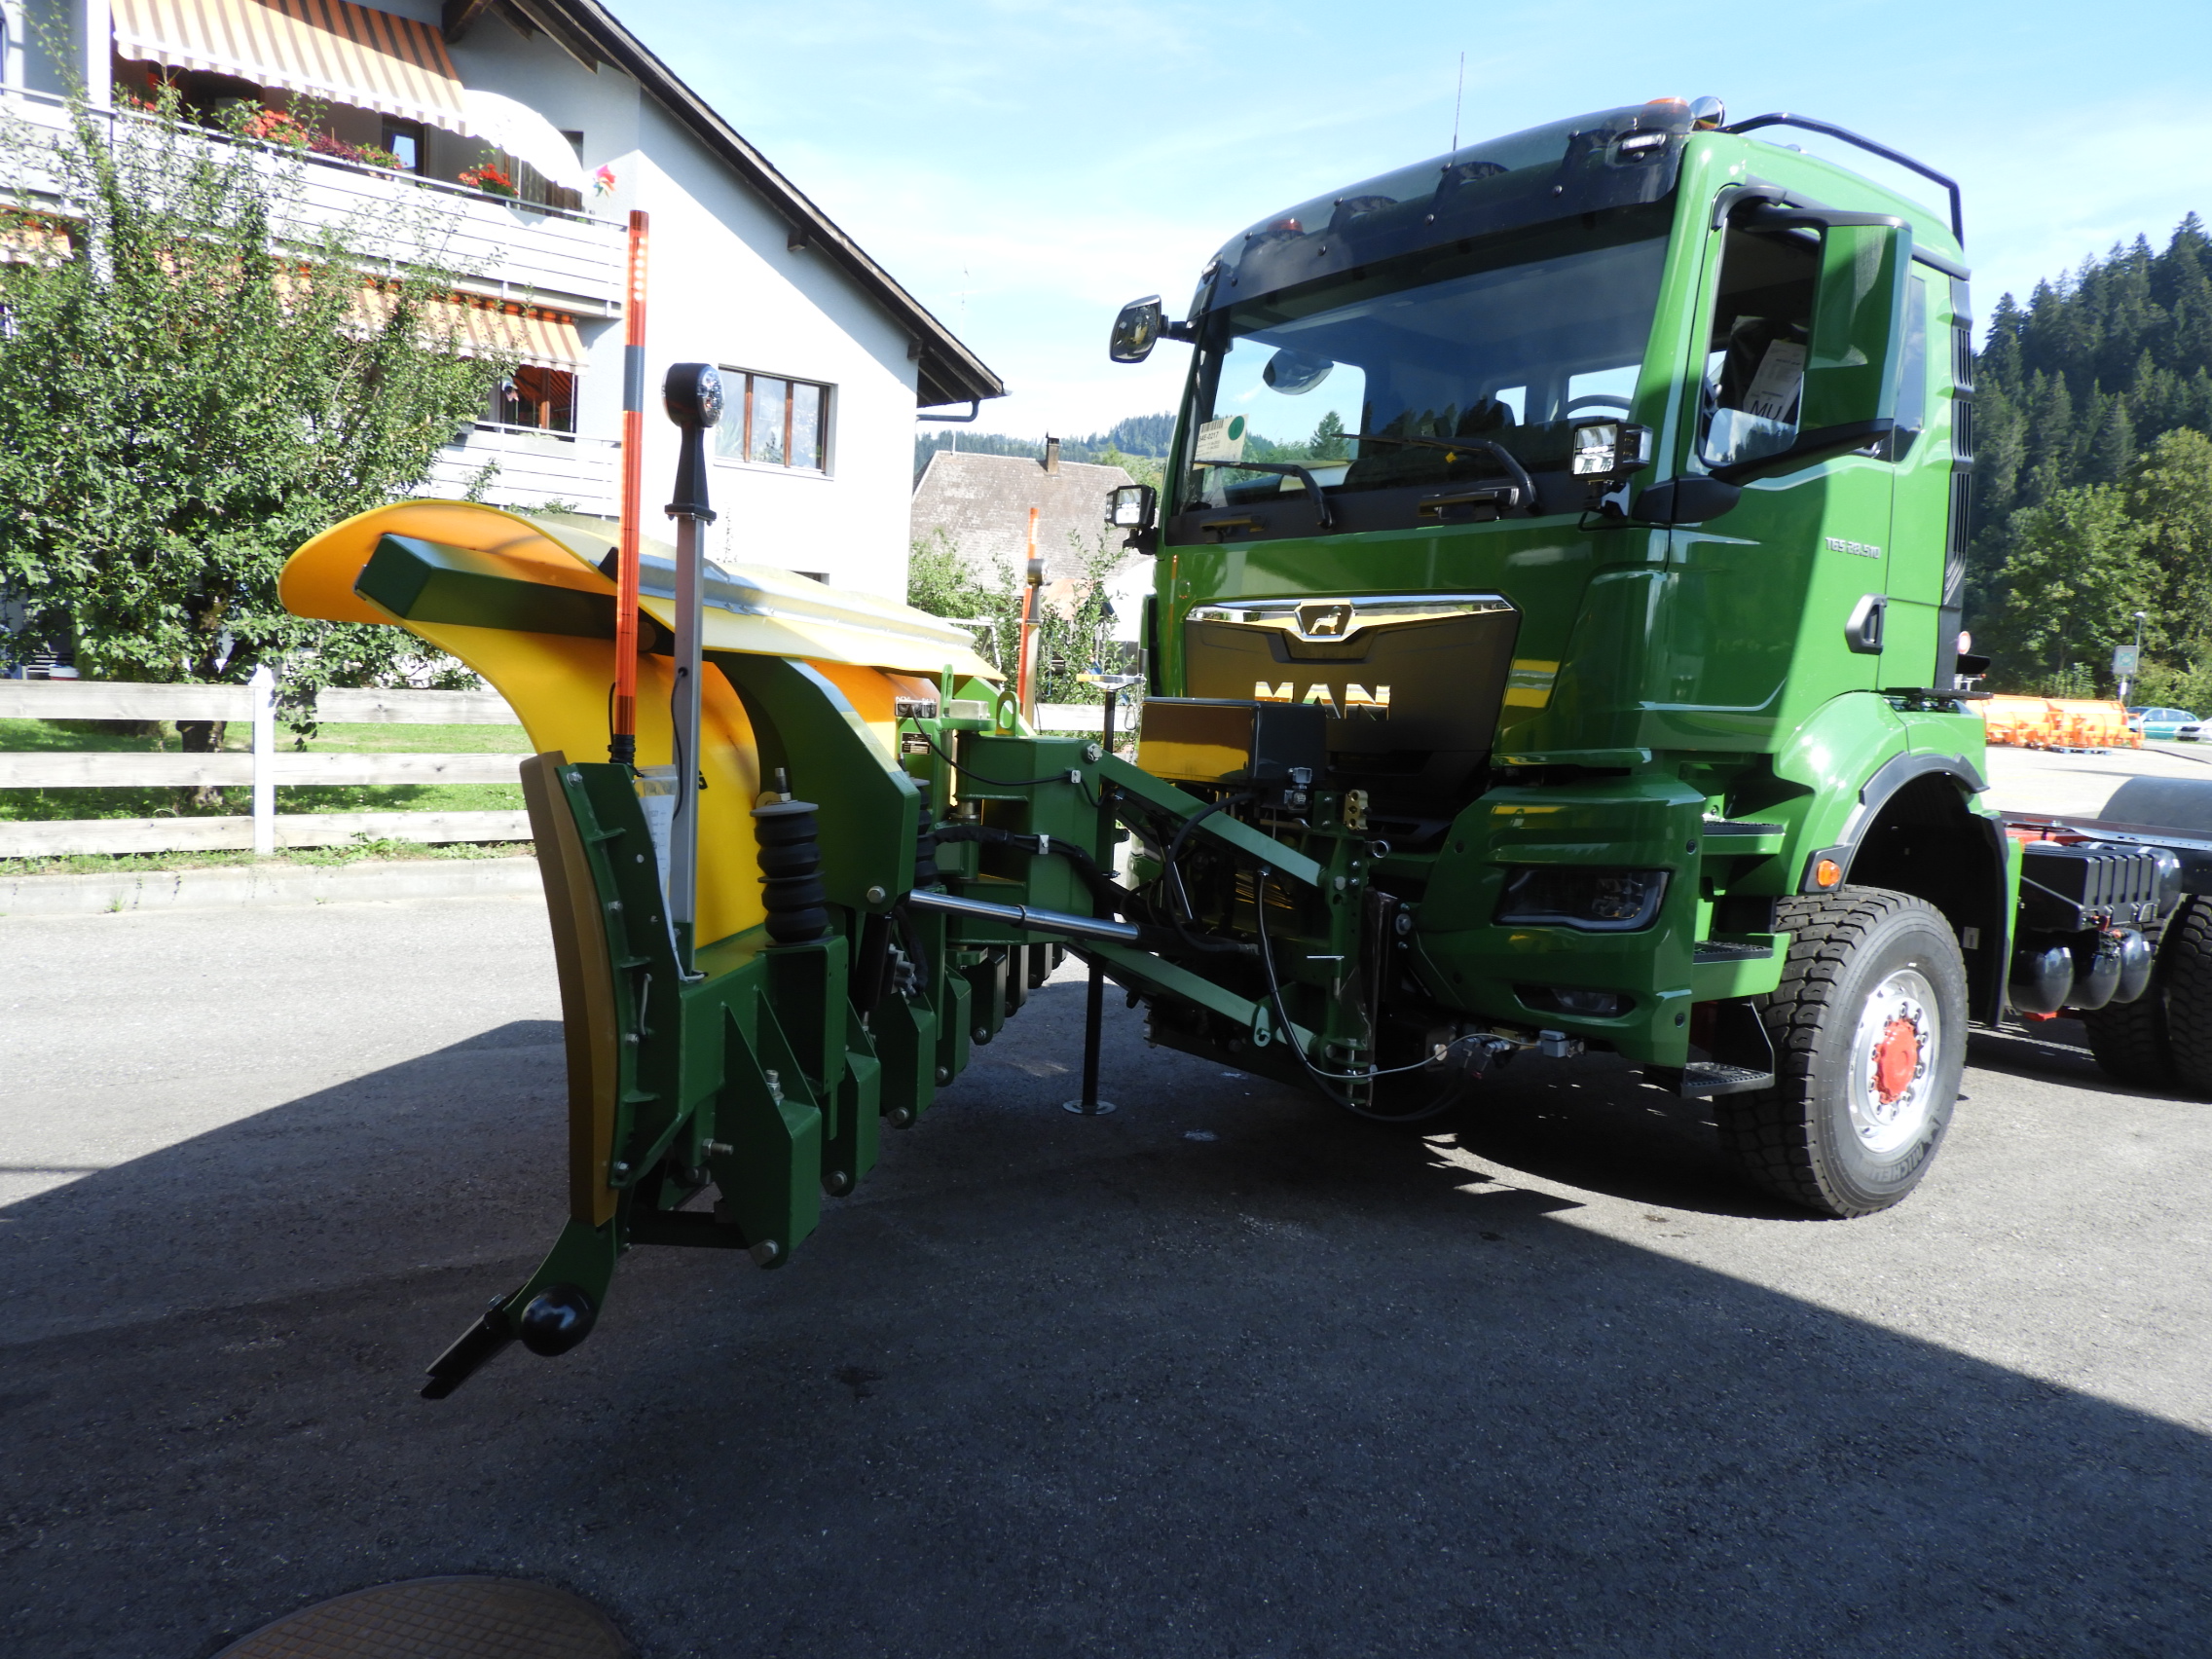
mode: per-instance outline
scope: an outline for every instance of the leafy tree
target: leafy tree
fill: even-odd
[[[2125,494],[2113,486],[2090,485],[2057,492],[2041,504],[2018,513],[2008,530],[2011,550],[2003,573],[2004,601],[1994,622],[1998,645],[2023,674],[2048,678],[2081,667],[2097,674],[2111,647],[2134,638],[2134,611],[2151,610],[2157,598],[2160,571],[2148,553],[2149,532],[2129,511]],[[2164,620],[2155,610],[2144,632],[2145,645],[2155,648],[2165,644]]]
[[[2198,652],[2212,651],[2212,437],[2194,429],[2179,428],[2162,435],[2132,470],[2126,497],[2128,513],[2144,532],[2146,553],[2156,569],[2157,587],[2155,609],[2180,644]]]
[[[925,538],[911,542],[906,603],[931,614],[963,622],[989,619],[991,627],[974,630],[980,653],[1005,673],[1014,666],[1019,608],[1013,572],[1002,567],[986,572],[966,559],[941,526]]]
[[[1156,458],[1125,454],[1110,446],[1092,458],[1097,464],[1122,467],[1137,483],[1150,485],[1157,490],[1161,488],[1163,479],[1163,462]]]
[[[510,365],[496,358],[462,358],[432,325],[427,303],[449,291],[454,275],[436,260],[424,220],[394,213],[315,229],[302,209],[304,161],[281,148],[223,140],[192,126],[172,93],[147,114],[117,120],[112,134],[77,104],[58,137],[15,125],[0,132],[0,178],[50,181],[71,238],[66,255],[0,268],[0,296],[10,324],[0,336],[0,578],[27,612],[30,648],[70,647],[88,677],[159,682],[236,682],[278,664],[295,708],[322,683],[466,682],[466,673],[394,628],[318,623],[290,616],[276,597],[279,569],[295,546],[342,518],[407,496]],[[395,245],[412,250],[396,277],[367,287],[363,269],[389,269],[381,254]],[[219,721],[184,725],[186,749],[219,748]],[[17,184],[18,212],[29,211],[28,185]]]
[[[1127,455],[1164,461],[1172,440],[1175,417],[1170,411],[1156,414],[1130,417],[1118,422],[1106,434],[1092,436],[1083,441],[1085,448],[1093,450],[1111,447]]]
[[[1080,564],[1072,600],[1058,606],[1048,600],[1041,611],[1038,656],[1040,703],[1095,703],[1102,694],[1079,677],[1110,667],[1108,645],[1112,628],[1108,583],[1116,568],[1127,557],[1114,536],[1102,533],[1088,544],[1072,531],[1068,541]]]
[[[1112,627],[1107,581],[1128,555],[1104,532],[1088,543],[1072,531],[1068,540],[1079,566],[1072,595],[1048,596],[1039,613],[1039,702],[1061,703],[1093,701],[1098,694],[1079,678],[1107,664]],[[1023,588],[1004,567],[986,574],[965,557],[942,528],[912,543],[906,603],[933,614],[963,621],[989,620],[991,627],[976,630],[981,653],[1014,682],[1017,668]]]

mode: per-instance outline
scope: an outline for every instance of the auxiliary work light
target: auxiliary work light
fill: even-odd
[[[1629,423],[1610,421],[1581,424],[1572,429],[1571,473],[1579,477],[1621,479],[1651,462],[1653,435],[1648,427]]]

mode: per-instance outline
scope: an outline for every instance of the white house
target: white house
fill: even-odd
[[[310,210],[337,216],[367,203],[436,201],[469,332],[521,353],[524,365],[482,422],[443,454],[430,488],[455,491],[492,458],[501,466],[488,498],[523,506],[562,499],[607,517],[618,512],[627,234],[632,209],[647,213],[645,492],[650,535],[673,478],[677,432],[658,410],[658,381],[669,362],[703,359],[721,367],[728,405],[712,477],[718,556],[806,571],[839,585],[903,596],[914,413],[1004,395],[998,377],[710,107],[594,0],[5,0],[4,104],[12,115],[55,126],[73,81],[105,112],[167,80],[199,110],[238,97],[281,111],[300,93],[322,108],[308,156]],[[71,45],[60,62],[47,56],[34,22],[43,6]]]

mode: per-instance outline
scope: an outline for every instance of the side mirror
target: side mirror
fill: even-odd
[[[1130,364],[1144,362],[1166,328],[1160,296],[1154,295],[1132,302],[1122,309],[1114,323],[1108,354],[1114,362]]]
[[[1688,475],[1651,486],[1637,498],[1632,515],[1641,522],[1669,526],[1702,524],[1729,512],[1741,500],[1742,487],[1708,476]]]
[[[1846,225],[1825,226],[1799,424],[1802,433],[1895,418],[1903,343],[1907,269],[1911,254],[1910,229],[1897,224]]]

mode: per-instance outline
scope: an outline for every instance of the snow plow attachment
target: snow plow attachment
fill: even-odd
[[[949,784],[902,766],[900,721],[949,744],[955,730],[1011,734],[1012,711],[964,632],[928,615],[771,569],[710,570],[705,582],[697,754],[680,758],[671,718],[674,560],[648,543],[643,552],[636,768],[607,762],[616,602],[611,527],[453,502],[409,502],[355,517],[301,547],[283,573],[284,603],[305,616],[401,625],[466,663],[507,698],[537,751],[521,767],[556,948],[569,1070],[569,1220],[538,1271],[493,1306],[433,1366],[424,1394],[441,1398],[510,1342],[557,1354],[584,1339],[605,1303],[616,1257],[633,1243],[684,1243],[742,1251],[762,1268],[782,1267],[817,1224],[822,1195],[849,1193],[875,1161],[880,1123],[912,1124],[1058,957],[1033,931],[906,907],[917,874],[937,879],[930,831]],[[1088,846],[1100,832],[1083,742],[1044,740],[1018,746],[1051,753],[1051,781],[1015,791],[1036,830]],[[697,912],[689,930],[672,924],[665,776],[686,761],[697,773]]]

